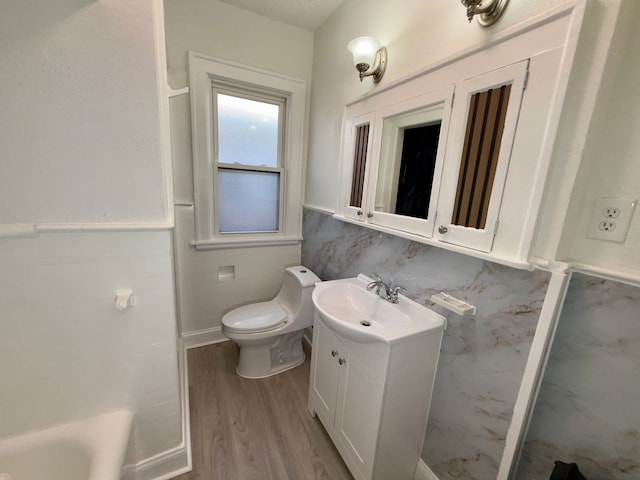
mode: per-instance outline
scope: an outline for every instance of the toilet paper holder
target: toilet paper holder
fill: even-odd
[[[134,304],[133,290],[129,289],[122,290],[116,290],[115,295],[115,307],[117,311],[124,311],[131,307],[133,307],[135,303]]]

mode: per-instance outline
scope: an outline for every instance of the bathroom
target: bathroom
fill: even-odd
[[[441,478],[496,479],[531,343],[556,261],[570,264],[574,271],[547,371],[522,457],[524,463],[559,452],[571,456],[573,443],[590,436],[576,460],[581,467],[602,453],[621,460],[618,467],[601,465],[614,479],[637,477],[638,471],[637,419],[633,409],[639,386],[637,368],[638,327],[633,316],[640,302],[640,224],[636,213],[624,243],[593,240],[585,235],[596,197],[638,198],[639,146],[632,141],[640,123],[640,103],[636,91],[640,67],[633,59],[640,40],[631,20],[640,14],[635,0],[589,0],[553,154],[553,165],[536,228],[533,254],[548,263],[532,272],[414,242],[335,220],[342,116],[345,104],[408,76],[519,23],[570,2],[559,0],[512,1],[499,22],[487,30],[468,22],[459,2],[345,0],[322,24],[299,28],[220,1],[96,0],[23,1],[4,6],[0,29],[1,79],[0,245],[2,334],[0,340],[0,439],[124,408],[135,412],[130,457],[136,478],[167,478],[187,465],[182,348],[221,340],[221,315],[236,305],[275,296],[285,267],[302,263],[326,280],[376,272],[405,286],[410,297],[423,303],[441,289],[475,303],[477,318],[448,317],[422,460]],[[249,248],[195,249],[189,97],[179,91],[188,85],[187,50],[302,79],[306,84],[302,242]],[[345,44],[353,37],[375,34],[388,49],[389,65],[380,85],[359,81]],[[114,308],[115,291],[132,289],[135,304],[121,312]],[[573,437],[556,444],[564,419]],[[234,281],[221,281],[229,267],[234,266]]]

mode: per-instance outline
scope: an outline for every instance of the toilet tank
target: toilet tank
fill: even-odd
[[[280,291],[275,299],[287,309],[294,322],[300,319],[296,317],[304,317],[304,320],[309,320],[312,324],[313,314],[313,306],[311,296],[315,283],[322,281],[312,271],[303,266],[295,266],[286,269]]]

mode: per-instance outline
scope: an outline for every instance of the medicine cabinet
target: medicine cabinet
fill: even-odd
[[[464,54],[347,105],[344,112],[341,163],[341,183],[336,218],[422,242],[521,268],[531,267],[528,256],[543,192],[575,46],[567,32],[572,26],[569,15],[552,17],[510,32],[494,44]]]
[[[447,188],[446,195],[441,196],[440,216],[437,233],[440,240],[486,252],[490,252],[498,227],[498,218],[524,89],[524,83],[528,69],[528,60],[462,81],[458,89],[459,101],[452,116],[457,123],[452,129],[449,154],[443,181]]]

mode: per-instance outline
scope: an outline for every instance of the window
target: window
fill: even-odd
[[[193,244],[198,248],[218,248],[228,246],[242,246],[295,243],[301,240],[301,206],[302,162],[305,89],[304,82],[268,72],[190,53],[189,59],[194,167],[196,238]]]
[[[212,97],[214,102],[213,113],[215,165],[213,191],[217,191],[217,212],[213,214],[218,220],[216,231],[221,234],[245,232],[278,232],[280,228],[281,183],[283,172],[281,155],[282,131],[280,120],[286,104],[284,98],[276,97],[257,98],[244,91],[227,92],[214,84]]]

